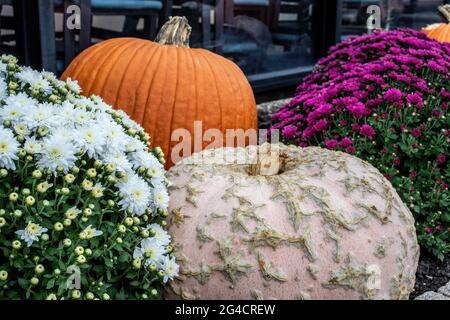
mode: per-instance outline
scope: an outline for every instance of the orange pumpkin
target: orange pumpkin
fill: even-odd
[[[441,42],[450,42],[450,5],[446,4],[439,7],[438,9],[441,16],[443,16],[447,23],[438,23],[430,25],[422,29],[422,32],[426,33],[428,37],[435,39]]]
[[[211,128],[218,128],[222,133],[222,140],[226,143],[225,133],[226,129],[257,129],[257,115],[255,99],[251,88],[243,72],[232,61],[206,50],[189,48],[189,38],[191,29],[184,17],[172,17],[162,28],[155,42],[134,38],[118,38],[105,41],[88,48],[74,59],[62,76],[64,80],[69,77],[78,81],[85,95],[99,95],[108,103],[127,112],[133,119],[143,126],[152,138],[152,144],[161,147],[165,155],[167,168],[172,167],[171,150],[180,141],[171,141],[172,132],[178,128],[185,128],[191,133],[193,142],[194,121],[202,121],[202,133]],[[205,148],[211,142],[202,141],[201,148]],[[191,152],[195,144],[191,141]],[[195,151],[200,151],[198,146]]]

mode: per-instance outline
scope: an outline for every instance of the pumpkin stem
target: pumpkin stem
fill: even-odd
[[[188,21],[185,17],[176,16],[172,17],[169,17],[169,19],[161,28],[155,40],[158,43],[164,45],[174,45],[178,47],[182,47],[189,48],[189,40],[192,28],[189,26]]]
[[[253,176],[270,176],[277,175],[285,171],[285,167],[287,162],[291,161],[290,157],[286,154],[280,153],[280,149],[279,145],[266,143],[258,147],[256,163],[249,165],[248,173]]]
[[[450,4],[445,4],[447,5],[442,5],[438,7],[439,12],[442,17],[446,20],[446,22],[450,23]]]

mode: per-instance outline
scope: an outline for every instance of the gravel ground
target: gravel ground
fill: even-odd
[[[411,294],[410,299],[412,299],[420,295],[425,292],[430,291],[436,292],[441,287],[445,285],[450,282],[450,255],[448,255],[443,262],[438,261],[438,260],[429,254],[423,252],[420,257],[418,269],[416,275],[416,280],[415,291]]]

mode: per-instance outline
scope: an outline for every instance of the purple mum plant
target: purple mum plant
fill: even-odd
[[[422,245],[441,259],[450,251],[450,191],[448,185],[450,181],[450,120],[448,107],[450,102],[450,45],[437,42],[416,31],[408,29],[399,29],[394,31],[376,31],[369,35],[359,36],[340,43],[331,49],[329,56],[320,60],[312,72],[298,88],[295,97],[277,113],[273,115],[275,124],[271,129],[280,129],[283,142],[304,146],[313,145],[354,154],[376,166],[391,182],[416,217],[418,237]]]

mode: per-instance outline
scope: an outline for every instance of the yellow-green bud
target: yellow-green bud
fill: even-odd
[[[18,218],[20,218],[22,215],[22,211],[18,209],[16,209],[15,211],[14,209],[13,215]]]
[[[155,263],[151,263],[148,267],[149,271],[153,272],[154,271],[158,268],[157,267]]]
[[[86,261],[86,259],[84,255],[79,255],[77,258],[77,263],[82,264],[84,264]]]
[[[4,281],[7,280],[8,276],[8,272],[4,270],[1,270],[0,273],[0,281]]]
[[[42,204],[43,202],[43,206],[47,207],[48,205],[49,207],[50,203],[48,200],[43,200]]]
[[[2,178],[7,176],[8,175],[8,171],[6,169],[2,168],[1,170],[0,168],[0,177]]]
[[[21,193],[26,196],[30,195],[31,191],[29,190],[31,189],[26,188],[22,189]]]
[[[133,267],[136,269],[140,269],[142,264],[142,263],[141,259],[137,258],[138,259],[134,259],[133,262]]]
[[[80,246],[77,246],[75,249],[75,254],[78,255],[82,255],[84,252],[84,248]]]
[[[63,225],[66,227],[70,226],[72,222],[70,219],[64,219],[63,221]]]
[[[139,225],[141,223],[139,218],[135,217],[133,217],[133,223],[137,225]]]
[[[61,193],[64,195],[68,195],[70,193],[70,189],[66,187],[64,187],[61,189]]]
[[[69,173],[70,174],[66,174],[64,178],[65,182],[70,184],[74,182],[75,178],[75,176],[74,175]]]
[[[66,238],[66,239],[63,240],[63,244],[65,247],[69,247],[73,244],[72,243],[71,239]]]
[[[152,288],[150,291],[151,295],[156,296],[158,295],[158,291],[156,289]]]
[[[97,174],[96,170],[93,168],[91,168],[87,170],[87,173],[86,173],[89,178],[94,178]]]
[[[133,224],[133,219],[131,217],[127,217],[126,219],[125,217],[124,223],[126,226],[131,227]]]
[[[0,228],[6,225],[6,221],[5,218],[1,217],[0,218]]]
[[[92,214],[92,210],[89,208],[85,208],[83,211],[83,215],[86,216],[91,216]]]
[[[110,296],[106,293],[103,293],[102,298],[104,300],[110,300]]]
[[[142,229],[140,233],[141,237],[146,238],[150,236],[149,231],[145,229],[143,231]]]
[[[80,290],[75,289],[75,291],[74,289],[71,293],[71,297],[74,299],[79,299],[81,297],[81,293]]]
[[[9,194],[9,200],[13,202],[16,202],[18,198],[18,194],[16,192],[12,192],[14,193]]]
[[[62,231],[64,227],[62,223],[58,222],[53,225],[55,226],[53,226],[55,231]]]
[[[61,274],[61,270],[57,268],[58,269],[55,269],[53,273],[56,275],[60,275]]]
[[[42,233],[41,238],[43,241],[48,241],[49,239],[49,235],[47,234],[43,234]]]
[[[41,264],[39,264],[35,266],[35,270],[36,274],[40,274],[44,272],[45,270],[44,266]]]
[[[118,227],[118,231],[121,233],[125,233],[126,231],[126,227],[123,225],[119,225]]]
[[[75,167],[72,167],[71,171],[73,171],[71,172],[75,174],[79,173],[79,169],[80,170],[77,166],[73,166]]]
[[[93,293],[91,292],[87,292],[85,296],[86,298],[86,300],[93,300],[95,297]]]
[[[16,240],[12,242],[12,247],[17,250],[21,248],[21,242],[18,240]]]
[[[40,179],[42,177],[42,173],[41,171],[37,169],[38,170],[34,170],[32,173],[32,177],[36,179]]]
[[[116,242],[120,244],[124,242],[123,241],[121,237],[117,237],[116,240]]]
[[[88,249],[85,249],[85,253],[87,256],[91,256],[92,254],[92,250],[90,248],[86,248]]]
[[[53,293],[49,294],[46,298],[46,300],[57,300],[57,296]]]
[[[39,183],[36,188],[39,193],[45,193],[49,188],[50,187],[47,181],[41,183]]]
[[[33,286],[35,286],[39,283],[39,279],[36,277],[32,277],[30,281]]]
[[[27,196],[25,200],[26,204],[30,206],[33,206],[35,203],[35,199],[34,197],[30,195],[31,196]]]

